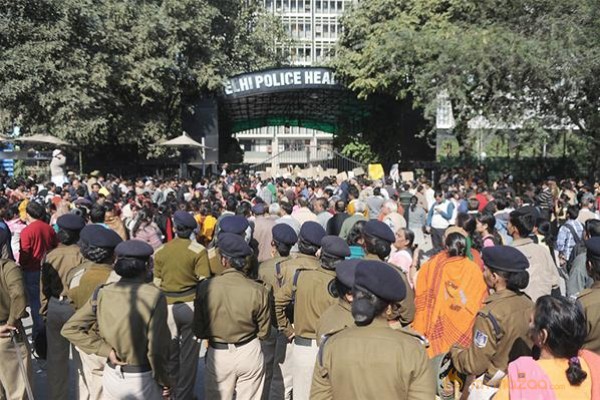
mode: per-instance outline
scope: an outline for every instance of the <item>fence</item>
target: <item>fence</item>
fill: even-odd
[[[334,150],[321,148],[314,146],[308,146],[303,150],[286,150],[278,153],[261,161],[250,165],[249,169],[255,171],[264,171],[269,168],[276,170],[290,166],[315,167],[319,166],[324,169],[336,169],[339,171],[351,171],[352,169],[360,167],[366,169],[366,166],[358,161],[349,158]],[[245,154],[245,160],[251,160],[255,157],[264,157],[265,153],[249,154]]]

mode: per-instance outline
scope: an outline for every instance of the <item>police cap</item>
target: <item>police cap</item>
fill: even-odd
[[[143,241],[139,240],[128,240],[120,243],[116,246],[115,250],[115,254],[119,257],[125,257],[146,258],[150,257],[154,253],[154,249],[147,243]]]
[[[94,247],[109,248],[115,248],[118,244],[122,242],[121,238],[116,232],[101,225],[94,224],[90,225],[87,225],[81,230],[80,235],[80,239],[87,244]]]
[[[266,206],[265,204],[261,202],[254,205],[251,210],[255,215],[261,215],[265,214],[266,210]]]
[[[198,225],[196,220],[191,214],[187,212],[182,210],[177,210],[173,216],[173,220],[174,224],[178,227],[192,229],[196,229]]]
[[[367,235],[375,237],[383,240],[387,242],[391,243],[395,242],[395,235],[391,228],[383,222],[376,220],[370,220],[366,222],[363,228],[363,232]]]
[[[292,246],[297,242],[298,238],[297,234],[292,227],[284,223],[280,223],[273,226],[272,231],[272,236],[274,241]]]
[[[348,245],[345,240],[342,239],[338,236],[330,235],[322,238],[321,243],[321,252],[326,255],[338,258],[344,258],[350,256],[350,250]]]
[[[80,216],[72,213],[68,213],[61,216],[57,219],[57,224],[59,228],[68,230],[73,231],[79,231],[85,227],[86,223],[84,219]]]
[[[239,215],[233,216],[227,216],[223,218],[220,222],[221,233],[230,233],[238,235],[243,235],[249,226],[248,220],[244,217]]]
[[[585,241],[585,245],[587,249],[587,252],[588,258],[592,258],[596,260],[600,260],[600,237],[593,237]]]
[[[482,253],[482,258],[485,265],[489,268],[502,271],[511,272],[516,272],[525,271],[529,266],[529,262],[526,256],[519,250],[511,246],[492,246],[483,248]]]
[[[381,261],[369,260],[362,260],[356,265],[355,280],[355,286],[359,286],[369,291],[381,299],[393,302],[397,302],[403,300],[406,295],[406,288],[399,271],[386,263]]]
[[[347,260],[343,260],[337,264],[335,270],[336,274],[336,278],[344,285],[349,288],[353,288],[355,281],[355,274],[357,265],[363,260],[360,259],[351,259]]]
[[[223,233],[219,235],[219,247],[221,254],[229,257],[240,258],[244,258],[252,254],[252,250],[246,242],[243,237],[238,234],[228,233]]]
[[[302,226],[300,232],[299,237],[310,244],[318,246],[321,246],[321,241],[326,234],[325,230],[319,223],[312,221],[306,221]]]

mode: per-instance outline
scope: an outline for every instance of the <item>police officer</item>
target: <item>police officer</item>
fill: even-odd
[[[79,240],[80,232],[85,227],[85,220],[80,216],[73,214],[65,214],[57,219],[58,230],[57,235],[60,244],[48,253],[42,263],[41,278],[42,295],[41,295],[42,315],[46,318],[47,350],[47,369],[50,398],[63,399],[68,398],[69,361],[70,349],[70,344],[60,333],[63,326],[75,311],[68,296],[68,288],[67,275],[75,268],[83,263],[84,259],[77,244]]]
[[[510,246],[495,246],[483,248],[482,255],[484,266],[484,278],[488,287],[494,291],[484,302],[484,306],[477,314],[473,329],[473,344],[468,348],[453,347],[450,351],[453,366],[459,373],[479,377],[470,387],[470,393],[489,398],[496,392],[501,380],[506,374],[508,363],[521,356],[529,356],[533,345],[528,336],[529,328],[529,321],[534,304],[522,291],[527,286],[529,279],[528,270],[530,261],[517,249]]]
[[[277,284],[274,293],[276,299],[278,293],[287,281],[292,281],[296,271],[299,269],[308,270],[315,270],[319,268],[320,263],[316,255],[320,248],[322,238],[326,235],[325,231],[321,225],[312,221],[307,221],[302,226],[299,233],[297,245],[299,253],[287,260],[280,262],[278,268],[276,264],[276,274]],[[284,394],[283,398],[287,400],[291,399],[293,384],[292,363],[294,346],[292,342],[293,338],[292,331],[288,325],[282,326],[281,323],[293,323],[293,304],[289,304],[282,311],[288,318],[281,318],[276,314],[279,333],[275,351],[276,357],[279,362],[284,382]],[[285,336],[285,341],[281,340],[281,336]]]
[[[388,225],[378,220],[369,220],[365,225],[363,229],[363,235],[365,255],[365,259],[387,261],[391,251],[391,246],[395,241],[395,235]],[[408,284],[408,280],[405,273],[400,269],[390,264],[394,268],[399,272],[404,283],[406,290],[405,297],[399,304],[398,314],[395,319],[399,321],[402,326],[408,326],[414,319],[415,312],[414,295],[414,291]]]
[[[196,287],[198,282],[210,276],[208,254],[206,248],[190,238],[197,226],[197,222],[192,215],[184,211],[175,211],[173,219],[177,237],[156,250],[154,261],[154,282],[163,292],[167,298],[168,310],[168,323],[171,334],[171,357],[168,367],[170,376],[174,389],[173,395],[177,399],[193,399],[200,346],[193,336],[192,328],[194,312],[194,300],[196,296]]]
[[[18,265],[13,261],[6,259],[0,259],[0,389],[0,399],[27,399],[25,377],[22,372],[20,362],[24,365],[27,372],[27,379],[31,380],[31,366],[30,355],[24,340],[24,330],[20,319],[26,316],[26,297],[22,273]],[[17,338],[19,348],[18,351],[11,339],[11,331]],[[21,354],[21,360],[17,357]]]
[[[285,352],[287,340],[284,334],[278,331],[274,307],[274,288],[279,287],[278,273],[281,269],[281,263],[291,258],[290,251],[299,238],[293,229],[288,224],[277,224],[272,227],[272,258],[261,263],[259,267],[258,276],[270,292],[271,320],[272,329],[269,338],[261,342],[263,352],[265,359],[265,386],[263,392],[263,400],[284,398],[285,389],[288,388],[290,395],[292,386],[291,365],[285,365]],[[282,352],[276,354],[277,345]]]
[[[219,275],[223,272],[224,268],[221,262],[221,256],[219,251],[218,236],[221,233],[230,233],[242,236],[249,241],[249,237],[246,237],[249,230],[249,222],[245,217],[237,215],[227,215],[218,221],[218,234],[215,234],[214,246],[209,249],[208,253],[210,268],[212,275]]]
[[[351,313],[352,291],[354,284],[356,265],[362,260],[358,259],[351,259],[342,261],[336,265],[335,271],[336,277],[333,283],[329,288],[333,295],[338,298],[337,302],[329,307],[323,314],[319,320],[317,328],[317,344],[320,345],[324,338],[339,332],[348,327],[354,326],[354,320]]]
[[[321,241],[320,264],[316,270],[308,270],[298,269],[291,280],[286,281],[283,287],[276,292],[275,305],[279,326],[285,327],[284,332],[288,338],[294,340],[293,361],[293,396],[295,400],[301,400],[309,398],[313,370],[318,349],[316,339],[317,325],[321,316],[325,310],[336,302],[329,289],[331,283],[335,277],[335,267],[337,263],[350,255],[350,250],[346,242],[338,236],[325,236]],[[291,304],[293,305],[294,325],[292,326],[285,312],[285,308]]]
[[[261,398],[264,384],[264,360],[259,341],[268,338],[271,326],[268,291],[265,286],[250,279],[244,273],[248,256],[252,254],[252,250],[241,235],[220,232],[219,237],[221,263],[224,267],[223,273],[219,276],[206,280],[199,284],[194,321],[194,334],[201,339],[208,339],[209,347],[206,357],[205,380],[205,398],[210,399],[232,399],[235,393],[236,398],[252,400]]]
[[[144,399],[157,400],[169,395],[169,378],[166,367],[169,358],[170,334],[167,322],[167,307],[166,298],[158,288],[150,283],[149,262],[154,250],[147,242],[131,240],[120,243],[115,250],[117,257],[114,267],[115,271],[121,278],[118,282],[98,286],[90,298],[65,325],[62,331],[63,335],[79,348],[87,353],[94,354],[108,360],[105,367],[102,381],[103,391],[103,399]]]
[[[68,275],[67,280],[71,284],[67,295],[72,301],[76,310],[80,309],[88,302],[97,286],[108,282],[118,280],[118,276],[115,276],[112,265],[114,260],[114,249],[122,240],[117,233],[100,225],[87,225],[80,231],[80,250],[85,260],[81,265],[71,270]],[[105,359],[94,354],[85,353],[82,349],[77,349],[81,360],[79,375],[79,396],[93,400],[102,398],[102,376],[105,364]]]
[[[593,237],[585,242],[587,250],[586,259],[587,257],[587,270],[589,275],[594,281],[591,287],[582,291],[577,297],[578,300],[582,306],[587,321],[588,333],[583,347],[593,352],[600,353],[600,264],[600,237]]]
[[[311,400],[334,399],[393,399],[430,400],[435,398],[435,379],[425,350],[415,338],[401,331],[390,329],[388,325],[388,316],[394,304],[404,299],[406,287],[396,269],[381,261],[361,260],[356,267],[352,307],[352,313],[356,326],[347,328],[332,336],[321,344],[314,373],[310,396]]]

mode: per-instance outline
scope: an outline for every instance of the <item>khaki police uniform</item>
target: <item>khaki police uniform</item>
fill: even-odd
[[[60,244],[47,254],[42,264],[41,277],[41,312],[46,318],[47,350],[47,370],[50,399],[68,399],[69,360],[71,345],[59,332],[75,311],[68,296],[68,287],[67,276],[73,269],[82,264],[84,260],[77,245],[66,245]]]
[[[0,258],[0,325],[9,325],[17,327],[21,333],[18,333],[19,348],[22,360],[26,368],[29,381],[31,382],[31,364],[30,355],[23,336],[24,330],[20,321],[26,314],[26,297],[22,272],[15,262]],[[0,337],[0,399],[27,399],[26,386],[20,367],[15,346],[9,337]]]
[[[194,319],[194,333],[199,338],[209,340],[209,348],[206,355],[205,382],[205,399],[231,399],[235,396],[239,399],[260,399],[263,393],[264,379],[264,361],[259,341],[268,338],[271,326],[268,290],[262,284],[252,281],[241,272],[229,267],[219,276],[202,282],[198,289],[197,307]]]
[[[518,294],[510,290],[506,289],[491,295],[484,301],[484,305],[477,315],[474,324],[473,344],[468,348],[453,347],[450,351],[454,368],[461,373],[478,377],[482,375],[481,383],[492,388],[497,387],[507,371],[508,363],[522,356],[530,356],[533,344],[528,337],[530,315],[534,306],[533,302],[524,294]]]
[[[102,380],[103,392],[103,399],[124,399],[129,398],[158,400],[162,398],[162,386],[170,386],[167,366],[169,357],[170,335],[167,323],[167,309],[166,298],[154,285],[145,283],[139,278],[123,278],[118,282],[102,286],[64,326],[62,334],[80,349],[89,354],[94,354],[105,360],[113,348],[119,359],[128,365],[116,367],[108,362]]]
[[[175,390],[174,396],[178,399],[193,399],[194,391],[199,356],[200,346],[193,336],[192,327],[194,312],[194,301],[196,294],[196,286],[198,282],[211,276],[206,248],[198,243],[189,239],[176,238],[156,250],[154,258],[154,273],[155,283],[163,292],[167,298],[168,310],[168,323],[171,334],[171,358],[169,364],[169,371]]]
[[[578,300],[582,306],[586,319],[588,333],[585,341],[583,347],[584,348],[600,354],[600,289],[600,282],[594,282],[591,287],[582,291],[577,297]]]
[[[293,321],[293,305],[288,303],[288,306],[283,306],[281,310],[281,315],[278,315],[277,307],[275,307],[278,329],[278,337],[275,352],[275,361],[279,366],[282,376],[284,384],[284,393],[283,398],[288,400],[292,398],[293,380],[293,358],[294,344],[288,338],[291,334],[289,329],[285,329],[281,324],[283,322],[289,328]],[[277,293],[284,286],[287,281],[292,282],[297,269],[310,270],[319,269],[320,263],[316,257],[304,254],[296,254],[295,256],[281,263],[280,270],[276,276],[279,286],[275,288],[274,296],[277,300]],[[279,394],[281,387],[275,387],[274,395],[276,399],[282,398]]]
[[[398,319],[403,326],[407,326],[413,322],[415,314],[415,298],[414,291],[409,284],[405,273],[395,265],[388,263],[388,264],[398,271],[401,277],[406,288],[406,296],[403,300],[398,303],[399,307],[399,311],[400,315]],[[380,261],[379,257],[374,254],[366,254],[364,259],[369,260],[373,260]]]
[[[293,367],[293,395],[295,400],[309,399],[311,380],[318,348],[316,343],[317,331],[317,325],[322,314],[328,307],[336,303],[336,299],[329,293],[329,285],[335,277],[335,271],[323,269],[320,265],[316,270],[297,270],[291,280],[288,279],[276,293],[275,300],[276,311],[279,325],[288,338],[294,334]],[[285,312],[285,308],[293,302],[294,326],[290,322]]]
[[[224,270],[224,268],[221,262],[221,257],[219,249],[216,247],[212,247],[208,249],[209,266],[211,275],[216,276],[221,275]]]
[[[394,400],[398,399],[427,400],[435,400],[436,386],[433,372],[425,350],[417,339],[401,331],[390,329],[388,321],[377,316],[370,325],[349,327],[329,338],[321,344],[314,373],[310,395],[310,400],[335,399],[363,399]],[[368,360],[377,360],[374,364]]]
[[[277,322],[275,313],[274,296],[275,289],[279,287],[280,282],[277,276],[277,270],[281,268],[281,263],[291,258],[291,256],[285,257],[277,256],[261,263],[258,270],[258,277],[269,291],[269,299],[271,314],[271,331],[269,337],[261,342],[262,351],[264,356],[265,364],[265,383],[263,393],[263,400],[284,398],[285,387],[289,387],[290,397],[292,385],[291,370],[288,376],[288,383],[284,382],[284,376],[279,365],[280,359],[276,360],[276,350],[278,341],[283,341],[283,349],[288,339],[277,328]],[[285,360],[285,353],[283,357]]]
[[[70,288],[68,291],[68,296],[76,310],[80,309],[89,301],[93,294],[95,289],[100,285],[116,280],[112,265],[96,263],[86,259],[81,265],[71,270],[67,275],[67,280],[70,284]],[[102,378],[105,365],[106,359],[94,354],[89,354],[76,347],[81,364],[78,368],[78,374],[79,396],[85,398],[92,400],[98,400],[102,399]]]
[[[317,335],[316,339],[319,346],[326,336],[330,336],[344,330],[345,328],[355,326],[355,325],[351,310],[351,304],[344,299],[339,298],[336,303],[327,308],[320,318],[317,327]]]

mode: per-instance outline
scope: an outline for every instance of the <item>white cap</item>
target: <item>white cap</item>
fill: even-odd
[[[55,157],[63,152],[59,149],[55,149],[54,151],[53,149],[52,156]]]

